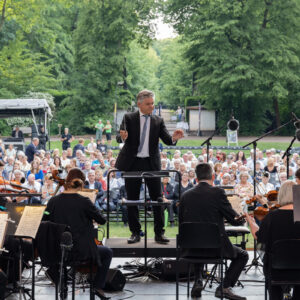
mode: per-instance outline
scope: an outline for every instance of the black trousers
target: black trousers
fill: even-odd
[[[141,184],[142,184],[142,179],[136,178],[125,178],[125,186],[128,200],[139,200]],[[139,234],[141,230],[141,225],[139,221],[139,212],[137,206],[128,206],[128,220],[130,231],[135,234]],[[164,230],[164,221],[163,206],[153,206],[154,222],[154,229],[155,235],[159,235],[163,234]],[[145,181],[148,188],[149,193],[151,200],[156,201],[158,197],[162,197],[161,184],[160,178],[154,178],[152,179],[146,179]],[[134,162],[132,168],[128,171],[154,171],[151,165],[150,158],[139,158],[137,157]]]
[[[248,252],[234,245],[233,246],[235,250],[236,254],[237,255],[233,258],[229,258],[231,261],[229,268],[226,270],[223,285],[224,283],[224,288],[233,287],[234,287],[238,280],[241,273],[245,267],[248,261],[249,257]],[[195,278],[196,280],[200,278],[201,280],[201,275],[203,271],[203,265],[201,264],[195,264],[194,268],[195,270]]]
[[[5,298],[5,294],[7,279],[6,275],[0,268],[0,300],[4,300]]]

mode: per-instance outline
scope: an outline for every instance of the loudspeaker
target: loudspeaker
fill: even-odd
[[[176,280],[176,260],[172,260],[169,259],[165,260],[164,259],[162,266],[162,279],[169,280]],[[188,276],[188,265],[186,262],[180,261],[179,264],[179,278],[187,278]],[[190,276],[192,277],[194,274],[194,268],[192,263],[190,266]]]
[[[126,279],[122,272],[120,270],[110,269],[109,270],[107,276],[105,285],[104,290],[111,291],[122,291],[125,285],[126,281]]]

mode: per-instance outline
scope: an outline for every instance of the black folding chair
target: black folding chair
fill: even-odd
[[[265,280],[265,300],[267,300],[267,287],[269,287],[269,295],[270,300],[272,300],[272,286],[278,285],[281,286],[300,286],[300,239],[286,239],[284,240],[279,240],[275,242],[272,247],[272,251],[269,258],[267,271],[268,273]],[[297,274],[295,278],[289,279],[291,278],[280,280],[272,277],[274,271],[278,271],[282,274],[282,278],[284,278],[284,271],[292,271]]]
[[[217,224],[213,223],[195,222],[185,222],[179,225],[179,233],[177,237],[176,249],[177,253],[176,261],[177,265],[176,270],[176,300],[180,299],[179,298],[179,262],[182,261],[187,262],[189,270],[188,275],[187,295],[189,298],[190,282],[190,264],[220,264],[221,268],[220,272],[221,280],[221,299],[223,299],[223,246],[222,239],[223,235],[220,231]],[[180,253],[182,249],[199,249],[199,254],[202,249],[208,249],[216,253],[217,257],[206,257],[202,256],[188,257],[182,257],[181,253]]]

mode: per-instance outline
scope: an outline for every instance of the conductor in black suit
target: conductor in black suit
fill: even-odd
[[[137,96],[137,105],[139,110],[135,112],[126,114],[122,121],[120,133],[117,137],[117,142],[124,142],[125,143],[117,158],[116,164],[116,168],[122,171],[159,171],[161,168],[159,148],[159,138],[167,145],[174,145],[179,139],[183,137],[183,130],[175,130],[172,137],[168,132],[162,118],[152,114],[154,107],[154,93],[147,90],[142,90]],[[128,221],[130,230],[132,234],[127,243],[140,242],[140,234],[141,228],[137,206],[128,206]],[[155,241],[159,243],[168,243],[169,241],[164,235],[164,220],[162,207],[157,206],[153,207],[154,221]],[[125,184],[128,200],[138,200],[139,197],[142,180],[137,178],[131,179],[126,178]],[[148,188],[150,196],[153,201],[162,201],[161,183],[160,178],[146,179],[146,184]]]
[[[217,187],[213,187],[213,181],[212,177],[213,173],[211,166],[206,163],[201,163],[196,166],[197,184],[196,186],[182,194],[179,204],[179,223],[188,222],[205,222],[218,224],[219,229],[223,236],[224,257],[230,259],[231,263],[225,274],[223,291],[225,299],[246,300],[246,297],[241,297],[233,293],[231,289],[236,283],[248,260],[248,252],[232,244],[229,239],[226,233],[224,223],[224,217],[231,225],[242,225],[245,221],[237,219],[238,215],[233,209],[223,189]],[[201,297],[201,292],[203,288],[201,277],[203,265],[195,265],[195,283],[192,290],[192,297]],[[185,256],[205,256],[212,257],[217,256],[209,249],[204,250],[192,249],[184,249],[182,255]],[[219,298],[221,297],[220,285],[216,290],[215,296]]]

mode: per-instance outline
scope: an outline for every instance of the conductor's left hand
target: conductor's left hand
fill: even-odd
[[[172,137],[173,141],[176,141],[184,137],[184,133],[182,129],[176,129],[173,134]]]

